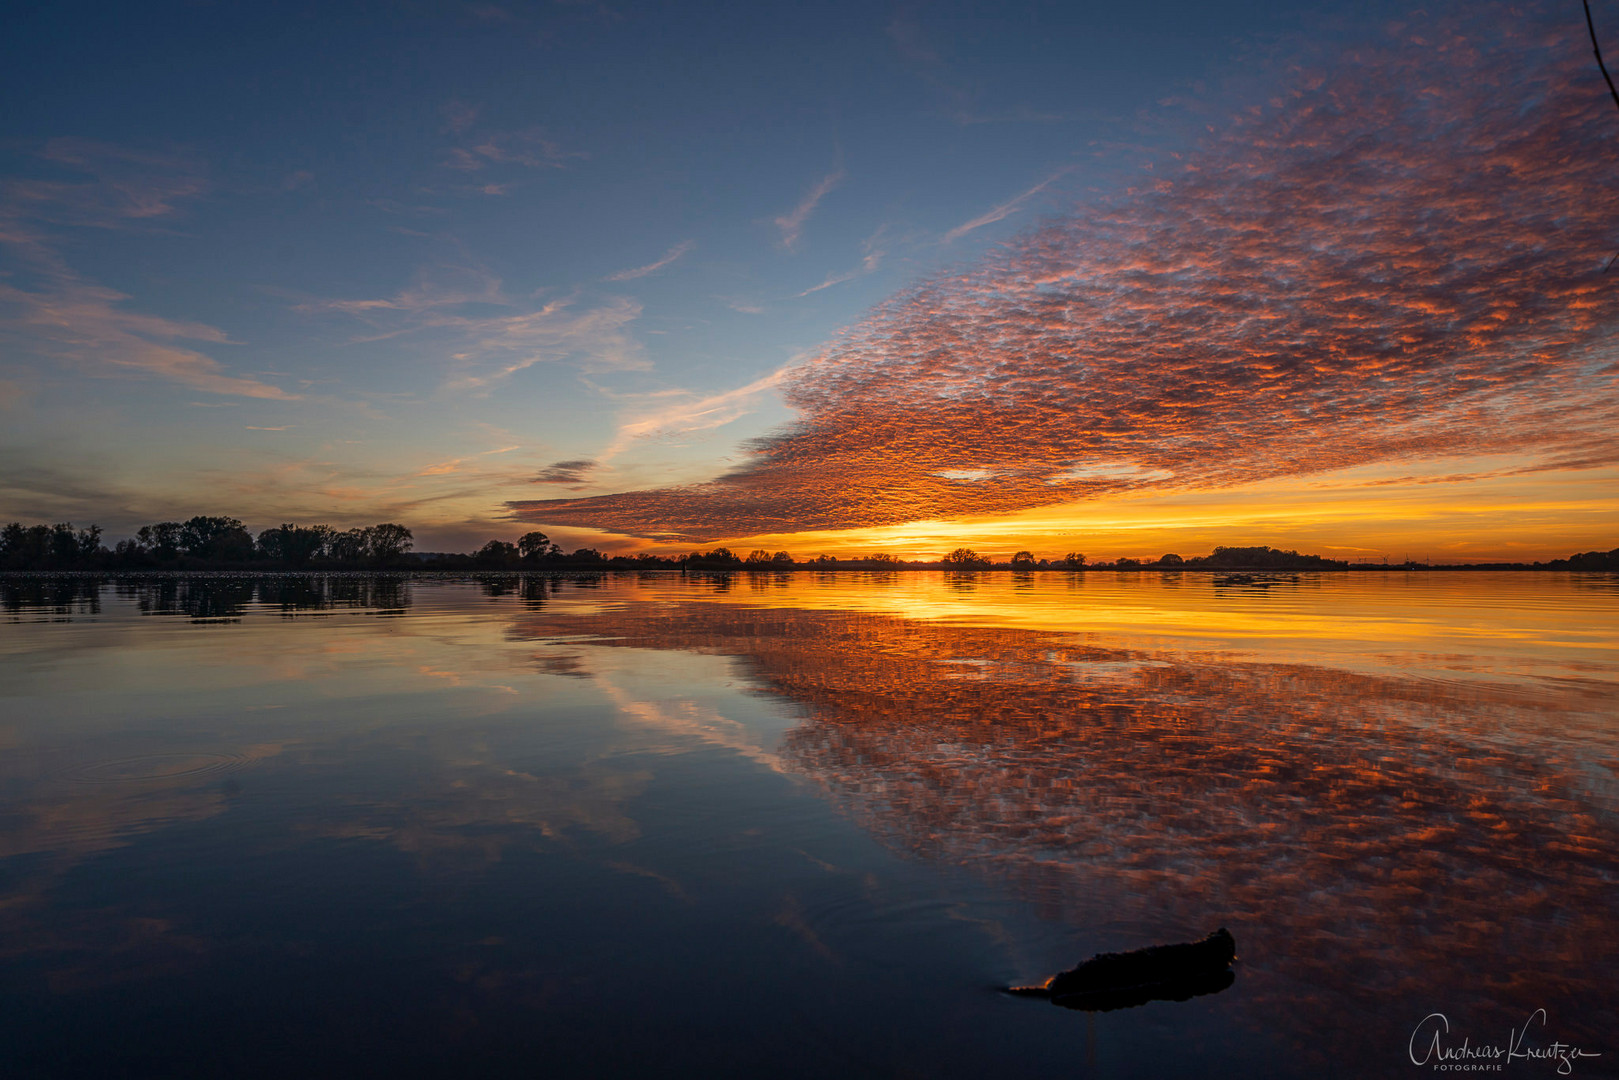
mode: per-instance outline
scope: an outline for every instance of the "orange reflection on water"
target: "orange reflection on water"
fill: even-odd
[[[1227,575],[1188,572],[1001,573],[744,574],[728,592],[747,590],[747,602],[762,606],[866,611],[956,624],[1104,635],[1108,643],[1176,650],[1234,649],[1264,660],[1329,664],[1364,671],[1486,672],[1500,676],[1581,676],[1595,671],[1611,679],[1619,669],[1619,582],[1609,574],[1421,572],[1287,573],[1260,576],[1256,584],[1230,584]]]
[[[1136,942],[1186,940],[1227,924],[1240,944],[1245,1022],[1300,1040],[1300,1052],[1386,1063],[1420,1018],[1437,1009],[1500,1033],[1546,1007],[1557,1036],[1598,1047],[1615,1029],[1610,976],[1619,960],[1619,742],[1613,729],[1614,685],[1600,680],[1516,683],[1404,678],[1335,668],[1090,645],[1080,635],[914,620],[876,614],[690,602],[574,616],[529,616],[518,621],[520,637],[597,636],[598,644],[740,656],[757,682],[804,708],[808,719],[787,733],[782,757],[888,844],[929,858],[968,863],[1030,897],[1048,916]]]

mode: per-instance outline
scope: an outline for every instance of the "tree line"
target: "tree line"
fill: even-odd
[[[100,525],[77,529],[70,523],[26,526],[16,521],[0,527],[0,570],[270,569],[426,569],[431,570],[658,569],[690,571],[876,570],[1120,570],[1343,570],[1377,568],[1268,546],[1216,547],[1209,555],[1185,557],[1171,552],[1149,560],[1126,557],[1092,562],[1081,552],[1070,552],[1058,559],[1039,558],[1023,549],[1004,562],[962,546],[938,560],[903,560],[885,552],[845,559],[823,554],[800,561],[787,552],[758,549],[741,556],[725,546],[676,556],[607,554],[589,547],[567,552],[542,532],[530,531],[514,542],[493,539],[471,553],[417,553],[410,528],[395,522],[342,530],[323,525],[284,524],[252,535],[238,518],[200,515],[183,522],[166,521],[140,527],[133,537],[105,547]],[[1578,553],[1548,562],[1433,565],[1402,563],[1408,569],[1538,569],[1619,570],[1619,550]]]
[[[0,528],[0,569],[107,569],[252,567],[267,564],[279,566],[386,567],[401,565],[412,546],[412,531],[398,523],[381,523],[370,527],[339,530],[324,525],[302,526],[287,524],[252,535],[240,520],[231,517],[199,515],[183,522],[168,521],[142,526],[132,538],[120,541],[110,549],[100,542],[103,530],[97,524],[76,530],[71,523],[26,526],[15,521]]]
[[[626,563],[645,565],[643,560],[612,559],[595,549],[583,548],[568,553],[541,532],[529,532],[513,543],[493,539],[473,553],[416,553],[411,529],[399,523],[385,523],[343,530],[324,525],[284,524],[253,535],[238,518],[200,514],[185,521],[166,521],[143,526],[132,537],[108,547],[100,542],[104,531],[98,524],[77,529],[70,523],[28,526],[16,521],[0,527],[0,570],[277,569],[492,569],[599,568]],[[674,560],[659,560],[658,564],[679,565]]]

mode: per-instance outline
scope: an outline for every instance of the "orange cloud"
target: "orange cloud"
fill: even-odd
[[[1328,70],[1305,72],[1269,106],[1248,111],[1145,187],[1044,223],[967,270],[934,277],[895,297],[782,380],[783,397],[803,414],[798,424],[752,445],[750,463],[708,484],[509,505],[522,520],[686,541],[1009,513],[1127,492],[1203,490],[1387,462],[1509,452],[1530,455],[1536,468],[1588,467],[1619,461],[1618,365],[1601,349],[1613,321],[1607,295],[1619,282],[1602,274],[1619,205],[1609,174],[1615,120],[1576,24],[1552,28],[1513,11],[1494,10],[1404,30],[1348,54]]]

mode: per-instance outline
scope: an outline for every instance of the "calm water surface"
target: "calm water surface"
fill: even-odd
[[[1445,1013],[1445,1046],[1504,1046],[1542,1009],[1521,1046],[1579,1045],[1572,1075],[1619,1074],[1619,576],[1538,574],[1300,575],[1224,584],[1203,574],[799,574],[401,579],[391,577],[0,579],[0,1071],[9,1076],[1000,1076],[1419,1076],[1408,1047],[1425,1015]],[[1224,924],[1239,942],[1236,982],[1222,993],[1100,1014],[996,993],[1108,950],[1196,938]],[[1503,1073],[1556,1076],[1556,1061],[1517,1059]]]

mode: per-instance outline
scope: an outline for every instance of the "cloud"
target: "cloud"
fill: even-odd
[[[974,96],[952,70],[941,51],[923,26],[918,16],[921,5],[916,3],[901,3],[887,26],[887,33],[901,58],[910,69],[947,104],[948,111],[953,114],[966,113]]]
[[[830,274],[821,283],[798,293],[797,297],[802,298],[830,287],[871,274],[878,270],[887,252],[885,248],[880,245],[888,227],[883,226],[861,244],[863,255],[860,263],[852,269],[841,273]]]
[[[576,485],[584,482],[588,474],[598,467],[598,462],[586,459],[579,459],[554,462],[533,478],[535,483]]]
[[[114,229],[152,229],[157,220],[176,213],[177,204],[208,189],[199,164],[183,154],[135,150],[84,139],[51,139],[36,156],[54,168],[79,173],[81,180],[9,178],[0,183],[0,247],[7,259],[0,285],[0,332],[21,342],[23,349],[98,375],[139,375],[163,378],[209,393],[286,400],[297,397],[256,378],[228,375],[217,360],[179,342],[230,343],[225,332],[213,326],[140,313],[123,306],[131,297],[79,276],[59,254],[51,239],[63,226]]]
[[[352,300],[336,299],[307,301],[296,308],[302,312],[334,311],[359,316],[392,312],[414,316],[423,316],[438,309],[448,309],[473,304],[507,305],[511,303],[503,292],[501,279],[484,268],[473,265],[439,265],[430,272],[425,269],[418,271],[415,281],[390,297]]]
[[[452,99],[440,108],[439,112],[444,119],[444,130],[453,133],[465,132],[473,126],[481,111],[478,106],[458,99]]]
[[[943,243],[949,243],[970,232],[979,228],[1002,220],[1021,209],[1023,204],[1062,176],[1071,171],[1071,167],[1059,170],[1024,192],[980,216],[965,223],[947,232],[943,238]]]
[[[670,265],[688,253],[695,245],[693,240],[686,240],[674,246],[659,260],[641,267],[621,271],[607,276],[605,280],[617,282],[638,279],[654,273]]]
[[[649,366],[639,345],[624,330],[641,315],[641,304],[625,298],[613,298],[594,308],[575,310],[572,297],[552,301],[539,309],[506,316],[484,317],[439,317],[433,325],[458,331],[470,340],[469,347],[451,356],[464,371],[448,383],[449,388],[482,388],[538,363],[572,360],[584,371],[643,370]]]
[[[219,361],[177,342],[194,341],[228,344],[225,332],[205,324],[173,320],[128,310],[122,306],[129,296],[78,278],[52,259],[41,288],[26,290],[0,283],[0,329],[23,338],[34,349],[71,366],[100,375],[140,375],[167,379],[208,393],[293,401],[297,396],[253,377],[227,375]]]
[[[82,138],[53,138],[34,156],[54,171],[51,176],[13,176],[0,181],[0,212],[6,220],[105,228],[153,228],[155,219],[175,213],[180,202],[203,195],[210,187],[202,162],[186,152],[133,149]],[[62,171],[78,174],[78,179],[61,179]]]
[[[1576,24],[1564,26],[1494,7],[1405,27],[1298,76],[1265,106],[1245,111],[1139,188],[1045,221],[969,268],[924,281],[892,299],[779,380],[798,422],[748,446],[748,463],[708,484],[510,505],[525,520],[691,540],[998,514],[1136,491],[1215,488],[1370,464],[1500,453],[1591,464],[1619,462],[1619,368],[1611,349],[1618,278],[1602,275],[1619,209],[1610,163],[1615,120]],[[990,470],[993,482],[960,482],[949,472]]]
[[[1593,770],[1590,747],[1605,737],[1595,704],[1609,685],[1525,694],[1516,686],[1404,670],[1354,671],[1308,662],[1326,651],[1301,643],[1239,662],[1191,649],[1104,648],[1056,622],[1047,630],[959,625],[939,612],[810,611],[809,604],[748,606],[666,601],[530,614],[517,620],[510,637],[537,643],[590,639],[591,670],[627,670],[647,648],[739,660],[750,685],[804,712],[772,749],[783,765],[813,779],[842,812],[891,849],[977,871],[1073,926],[1136,918],[1195,928],[1214,911],[1232,911],[1238,939],[1253,931],[1293,943],[1266,956],[1267,972],[1244,972],[1257,1015],[1325,1061],[1364,1061],[1371,1075],[1427,1009],[1432,983],[1410,973],[1444,969],[1451,981],[1491,979],[1506,937],[1516,952],[1557,957],[1568,994],[1600,994],[1619,955],[1613,925],[1611,773]],[[1491,999],[1511,1021],[1539,1007],[1544,983],[1506,978],[1491,988]],[[1606,1040],[1612,1024],[1606,1012],[1581,1009],[1573,1039]],[[1343,971],[1360,973],[1355,1023],[1324,1023],[1322,1017],[1344,1010]],[[1421,888],[1427,874],[1468,887]],[[1410,648],[1430,647],[1413,625]],[[1463,805],[1471,812],[1435,814],[1435,808]],[[610,669],[612,650],[629,654]]]
[[[774,218],[774,222],[781,231],[783,246],[789,250],[796,248],[805,223],[823,198],[843,180],[845,173],[840,169],[822,178],[791,212]]]
[[[466,145],[451,148],[444,164],[450,168],[465,171],[477,171],[492,165],[503,164],[545,169],[563,168],[572,160],[589,158],[586,152],[565,150],[538,127],[508,132],[491,132],[476,137]]]
[[[420,273],[416,282],[391,297],[308,301],[297,308],[308,313],[335,312],[358,318],[374,328],[375,333],[357,339],[363,343],[412,336],[443,352],[449,389],[482,389],[541,362],[573,361],[583,371],[642,370],[649,366],[639,345],[626,330],[641,314],[641,304],[627,297],[611,297],[594,306],[584,306],[577,295],[555,298],[536,308],[506,297],[499,278],[477,266],[454,266]]]
[[[687,398],[638,415],[621,423],[613,441],[599,456],[602,461],[610,460],[626,450],[637,441],[659,438],[668,438],[723,426],[751,412],[758,397],[779,385],[786,376],[788,370],[783,368],[735,389],[695,399],[679,392],[659,396],[679,396]]]
[[[38,446],[13,444],[3,447],[7,464],[0,472],[0,504],[5,506],[6,520],[40,521],[91,520],[108,524],[107,515],[123,511],[139,496],[118,483],[116,461],[67,461],[68,456],[54,449],[52,453],[40,455]],[[49,463],[39,463],[38,457],[50,457]]]

